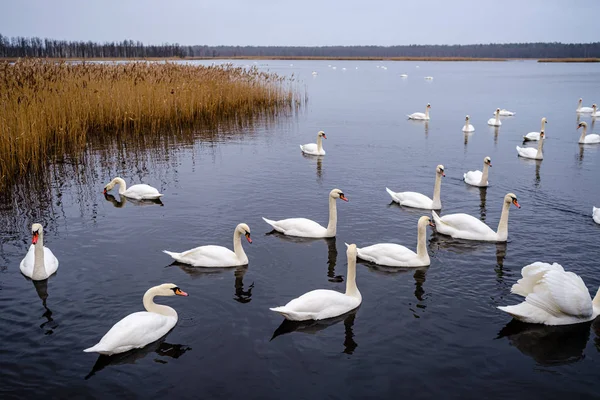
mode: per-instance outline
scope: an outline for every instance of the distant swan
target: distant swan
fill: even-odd
[[[578,106],[576,110],[577,113],[589,113],[593,112],[593,108],[589,107],[583,107],[582,104],[583,101],[581,97],[578,102]]]
[[[517,113],[504,109],[500,109],[499,114],[501,116],[513,116]]]
[[[418,112],[412,113],[414,114],[407,115],[408,119],[417,120],[428,120],[430,119],[429,114],[429,109],[431,108],[430,104],[427,104],[425,113]]]
[[[495,113],[495,117],[494,118],[490,118],[487,122],[488,125],[493,126],[501,126],[501,122],[499,119],[499,117],[500,109],[498,108]]]
[[[477,218],[467,214],[461,213],[445,215],[441,217],[434,211],[432,211],[433,218],[437,232],[446,235],[459,239],[482,241],[506,242],[508,237],[508,223],[509,211],[511,203],[520,208],[516,195],[512,193],[508,193],[504,198],[501,216],[498,226],[497,231],[493,231],[489,226]]]
[[[95,352],[106,355],[121,353],[137,348],[141,348],[159,339],[168,333],[176,324],[178,320],[177,312],[172,308],[168,306],[155,304],[153,300],[155,296],[189,296],[173,283],[166,283],[161,285],[153,287],[146,291],[143,297],[143,304],[146,311],[132,313],[128,315],[115,324],[101,339],[97,344],[82,351],[85,352]]]
[[[544,140],[544,133],[543,130],[540,134],[540,138],[537,149],[533,148],[522,148],[516,145],[516,149],[520,157],[538,160],[543,160],[543,155],[542,151]]]
[[[545,125],[547,122],[547,120],[544,116],[541,120],[541,128],[540,132],[531,132],[530,132],[523,136],[524,141],[538,141],[540,138],[540,133],[541,131],[545,132]]]
[[[597,105],[595,104],[593,104],[592,109],[592,113],[591,115],[593,118],[600,117],[600,111],[597,111]]]
[[[524,267],[521,272],[522,277],[511,287],[511,293],[525,297],[525,301],[519,304],[510,306],[499,306],[498,309],[506,312],[516,319],[524,322],[548,325],[567,325],[585,322],[593,320],[600,314],[600,288],[596,294],[593,301],[583,279],[573,272],[566,272],[560,264],[551,264],[540,262],[536,262]]]
[[[405,78],[409,76],[406,74],[401,74],[400,76],[401,78]]]
[[[418,221],[417,251],[416,253],[404,246],[392,243],[381,243],[361,248],[357,248],[358,258],[360,258],[374,263],[380,265],[395,267],[421,267],[430,265],[430,259],[427,251],[426,234],[427,225],[434,226],[429,216],[422,216]]]
[[[336,236],[337,228],[337,215],[336,200],[339,199],[348,202],[348,200],[340,189],[333,189],[329,194],[329,220],[327,229],[316,222],[305,218],[292,218],[275,221],[263,218],[265,222],[272,226],[273,229],[285,235],[291,236],[313,238],[328,238]]]
[[[428,80],[433,80],[433,77],[431,76],[427,76],[423,79]]]
[[[362,303],[362,296],[356,285],[356,263],[357,249],[355,244],[347,245],[347,261],[348,263],[346,281],[346,290],[344,294],[336,291],[321,289],[310,291],[297,298],[293,299],[284,306],[270,308],[270,310],[279,313],[285,318],[292,321],[321,320],[331,318],[342,315],[355,309]]]
[[[441,178],[445,176],[443,164],[436,167],[436,178],[434,186],[433,200],[423,194],[415,192],[394,192],[386,187],[386,190],[391,197],[393,201],[398,203],[403,206],[424,209],[441,209],[441,202],[440,198],[441,186]]]
[[[476,129],[469,123],[470,118],[468,114],[465,119],[465,124],[463,128],[462,129],[463,132],[472,132]]]
[[[58,260],[54,255],[51,250],[43,245],[43,229],[42,225],[38,223],[34,223],[31,228],[32,234],[32,242],[26,255],[20,263],[20,270],[22,274],[35,281],[39,281],[44,280],[56,272],[59,264]]]
[[[473,186],[482,187],[486,187],[489,185],[488,180],[489,168],[492,166],[490,157],[485,157],[484,160],[483,172],[478,170],[474,171],[469,171],[463,175],[463,178],[466,183]]]
[[[317,143],[312,143],[301,145],[300,146],[302,152],[309,155],[325,155],[326,153],[322,145],[322,139],[328,139],[323,131],[319,131],[317,137]]]
[[[578,128],[583,127],[582,133],[579,139],[579,144],[595,144],[600,143],[600,135],[591,133],[593,134],[586,135],[587,131],[587,124],[588,123],[584,122],[579,123],[577,130]]]
[[[157,189],[153,187],[146,184],[137,184],[132,186],[127,189],[127,185],[123,179],[119,177],[116,177],[109,183],[104,187],[104,194],[113,189],[113,188],[117,183],[119,186],[119,194],[123,196],[132,198],[136,200],[152,199],[156,199],[163,196]]]
[[[209,245],[201,246],[179,253],[162,250],[167,254],[180,263],[188,264],[197,267],[227,267],[248,265],[248,258],[241,244],[241,236],[244,235],[248,242],[252,243],[250,235],[250,228],[246,223],[241,223],[236,226],[233,236],[233,251],[223,246]]]

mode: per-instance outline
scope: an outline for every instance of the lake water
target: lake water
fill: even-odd
[[[495,307],[522,301],[509,291],[524,266],[535,261],[555,262],[580,275],[594,294],[600,284],[599,260],[600,227],[591,220],[592,206],[600,206],[600,145],[578,146],[576,101],[583,96],[585,107],[599,101],[600,70],[596,64],[541,64],[534,62],[462,62],[258,61],[259,68],[297,77],[310,100],[302,111],[233,130],[140,146],[107,140],[88,150],[84,167],[53,166],[56,178],[41,183],[33,179],[3,194],[0,210],[1,253],[0,270],[0,398],[240,398],[249,399],[310,398],[567,398],[597,398],[600,379],[600,322],[555,328],[516,323]],[[356,313],[333,321],[290,326],[269,309],[317,287],[344,291],[347,262],[344,241],[362,246],[390,241],[416,248],[416,220],[429,212],[393,206],[385,189],[418,191],[431,196],[437,163],[447,169],[441,191],[443,213],[468,212],[496,228],[504,194],[514,192],[523,208],[510,210],[508,244],[461,242],[428,231],[429,268],[395,270],[359,262],[356,280],[364,301]],[[143,349],[108,359],[81,350],[95,344],[114,323],[129,313],[144,310],[140,299],[149,287],[165,282],[174,282],[191,296],[156,299],[177,309],[180,322],[164,339]],[[242,221],[251,226],[253,244],[243,243],[250,261],[248,267],[206,270],[173,265],[162,249],[181,251],[203,244],[231,245],[232,229]],[[261,216],[276,219],[300,216],[327,223],[327,195],[332,188],[341,188],[350,201],[338,203],[338,238],[306,241],[271,235]],[[32,222],[44,223],[46,244],[60,260],[59,272],[45,283],[33,283],[21,275],[18,265],[29,247]],[[145,182],[164,192],[163,206],[121,203],[117,193],[105,199],[101,188],[118,174],[130,184]],[[543,162],[518,159],[515,148],[525,133],[538,130],[542,116],[548,118]],[[461,176],[468,170],[481,169],[484,156],[492,157],[488,191],[465,186]],[[325,158],[301,156],[298,145],[315,141],[318,130],[326,131]],[[496,107],[517,111],[516,116],[503,118],[499,130],[486,125]],[[423,110],[428,101],[432,105],[429,123],[408,121],[404,115]],[[476,130],[468,137],[460,131],[468,113]]]

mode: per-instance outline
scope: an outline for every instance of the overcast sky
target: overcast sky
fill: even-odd
[[[600,0],[361,0],[160,0],[0,0],[0,33],[7,36],[36,36],[70,40],[117,41],[125,39],[139,40],[149,44],[155,44],[167,42],[184,44],[231,45],[366,45],[449,44],[527,42],[589,42],[600,41]]]

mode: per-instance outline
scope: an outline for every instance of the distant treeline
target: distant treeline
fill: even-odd
[[[580,44],[552,43],[525,43],[458,45],[417,45],[395,46],[331,46],[309,47],[281,46],[203,46],[199,45],[187,46],[178,44],[146,45],[139,41],[125,40],[121,42],[111,42],[99,43],[88,41],[69,41],[32,37],[8,37],[0,34],[0,57],[40,57],[63,58],[134,58],[157,57],[197,57],[216,58],[239,57],[327,57],[335,58],[354,57],[386,58],[401,57],[454,57],[477,58],[535,58],[600,58],[600,42]]]

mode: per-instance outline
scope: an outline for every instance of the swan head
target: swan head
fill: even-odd
[[[545,136],[544,130],[541,130],[540,133],[540,139],[543,139]]]
[[[486,164],[490,167],[492,167],[491,160],[492,159],[488,156],[484,158],[484,164]]]
[[[321,138],[327,139],[327,138],[324,131],[319,131],[318,133],[318,137],[323,137]]]
[[[436,168],[436,173],[442,175],[444,177],[445,177],[444,166],[442,165],[438,165]]]
[[[34,244],[34,245],[38,242],[39,236],[43,234],[43,229],[42,225],[38,223],[34,223],[32,226],[32,244]]]
[[[428,109],[432,108],[430,107],[432,106],[428,103],[426,107]]]
[[[505,196],[504,201],[506,203],[510,203],[514,204],[517,208],[521,208],[520,204],[518,202],[517,197],[516,195],[512,193],[509,193]]]
[[[469,121],[470,117],[471,116],[467,115],[466,114],[465,121]]]
[[[593,104],[592,107],[594,111],[595,112],[597,108],[597,104]]]
[[[156,294],[160,296],[188,296],[188,294],[180,289],[178,286],[172,283],[165,283],[156,287]]]
[[[252,243],[250,232],[250,229],[248,225],[244,223],[239,223],[236,228],[236,232],[237,232],[241,235],[243,234],[246,238],[249,243]]]
[[[498,107],[495,112],[498,113],[500,113],[500,109]]]
[[[330,193],[330,197],[335,198],[333,199],[338,199],[338,198],[347,202],[348,202],[348,200],[345,196],[343,192],[339,189],[333,189]]]
[[[428,225],[432,227],[436,227],[434,223],[429,216],[423,216],[419,218],[418,223],[418,227],[424,226]]]
[[[122,180],[122,178],[116,177],[110,182],[106,185],[105,185],[103,193],[105,194],[109,191],[113,189],[116,184],[118,180]]]
[[[587,123],[585,122],[580,122],[578,125],[577,129],[579,129],[581,127],[587,128]]]

